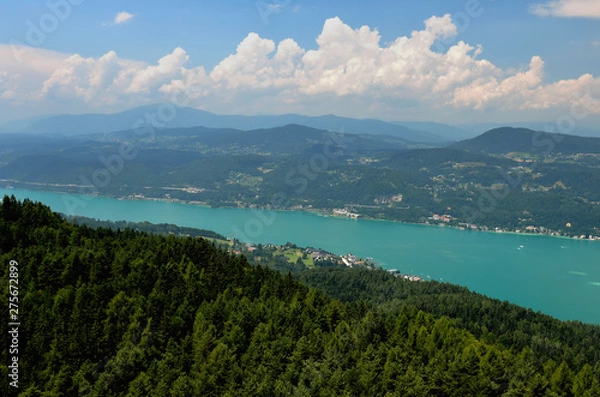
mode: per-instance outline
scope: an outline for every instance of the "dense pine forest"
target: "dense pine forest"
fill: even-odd
[[[249,263],[244,256],[234,256],[203,238],[157,235],[130,229],[95,228],[71,223],[41,204],[5,197],[0,208],[0,245],[2,300],[0,331],[6,340],[0,362],[0,376],[12,382],[10,364],[18,356],[18,388],[6,386],[7,394],[26,396],[451,396],[600,396],[600,327],[573,322],[564,322],[472,293],[463,288],[439,283],[409,283],[379,270],[317,269],[291,274]],[[9,298],[18,296],[18,354],[11,347]],[[10,293],[9,279],[18,278],[18,295]]]

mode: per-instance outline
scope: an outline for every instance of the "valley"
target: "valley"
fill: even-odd
[[[87,194],[95,194],[124,199],[145,199],[192,203],[209,206],[295,210],[415,223],[434,224],[476,230],[544,234],[592,239],[598,238],[600,213],[600,138],[565,137],[523,129],[506,128],[489,131],[476,138],[442,147],[413,143],[388,135],[358,135],[320,130],[299,125],[247,131],[199,127],[90,134],[73,137],[44,137],[44,145],[25,137],[12,136],[0,143],[0,180],[6,185],[24,188]]]
[[[0,375],[6,382],[2,396],[37,397],[341,396],[466,397],[600,397],[600,61],[600,0],[368,2],[294,0],[218,1],[103,1],[49,0],[8,2],[0,14],[0,233],[1,333],[8,348],[0,351]]]

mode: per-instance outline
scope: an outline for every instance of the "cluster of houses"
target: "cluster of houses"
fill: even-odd
[[[398,194],[390,197],[382,196],[374,199],[374,203],[382,205],[385,204],[391,205],[393,203],[398,203],[402,202],[403,198],[403,194]]]
[[[575,239],[586,239],[591,240],[600,241],[600,236],[586,235],[582,235],[573,237]]]
[[[314,262],[327,262],[336,263],[342,265],[342,264],[350,268],[357,266],[365,266],[370,269],[372,264],[367,260],[361,259],[350,253],[343,255],[337,255],[326,251],[321,249],[316,249],[311,247],[307,247],[304,252],[309,255],[310,255]]]
[[[569,236],[569,235],[540,226],[540,227],[530,225],[525,227],[521,229],[514,229],[514,230],[496,227],[497,228],[490,228],[486,226],[473,224],[469,223],[459,223],[459,228],[463,230],[467,229],[479,231],[493,231],[499,233],[509,232],[530,234],[541,234],[553,236]],[[583,235],[577,236],[571,236],[575,239],[580,239],[600,241],[600,236],[581,234]],[[567,227],[571,227],[571,223],[567,223]]]
[[[308,255],[310,255],[313,261],[315,262],[319,262],[324,261],[336,263],[338,262],[338,256],[329,252],[325,251],[321,249],[316,249],[311,247],[307,247],[304,252]]]
[[[337,255],[319,248],[308,247],[303,250],[303,254],[310,256],[315,264],[319,262],[328,262],[333,264],[344,265],[349,268],[358,267],[364,267],[370,270],[374,269],[374,264],[371,258],[362,259],[350,253],[343,255]],[[240,243],[237,247],[232,250],[233,253],[239,255],[244,252],[253,252],[260,248],[259,246],[249,243]],[[396,269],[392,269],[387,271],[396,277],[415,282],[426,281],[422,277],[408,274],[402,274]],[[269,249],[284,249],[289,246],[281,246],[270,244],[268,244],[263,247]]]
[[[352,218],[358,218],[361,216],[360,214],[351,212],[345,209],[334,209],[333,211],[333,215],[338,216],[344,216]]]
[[[435,214],[427,219],[434,221],[449,223],[451,221],[452,217],[449,215],[441,215]]]
[[[303,253],[311,257],[314,263],[323,262],[327,262],[333,264],[344,265],[350,268],[357,266],[364,266],[369,269],[373,267],[372,258],[362,259],[350,253],[343,255],[337,255],[319,248],[308,247],[303,250]],[[260,247],[251,243],[238,243],[233,246],[231,252],[237,255],[241,255],[245,252],[256,252]],[[283,250],[289,247],[270,244],[266,244],[263,248]]]
[[[365,264],[365,262],[361,260],[360,260],[355,256],[350,253],[340,257],[342,261],[346,266],[351,268],[356,265],[356,266],[360,266]]]
[[[400,277],[406,280],[411,281],[424,281],[423,278],[422,278],[418,276],[413,276],[406,274],[404,275],[400,273],[397,269],[390,269],[392,270],[388,270],[388,272],[396,277]]]
[[[258,248],[257,246],[251,243],[242,243],[242,244],[236,247],[235,248],[235,243],[232,252],[237,255],[241,255],[243,250],[244,251],[249,252],[253,252],[257,250]],[[270,248],[273,245],[269,245]]]
[[[126,198],[128,200],[143,200],[147,198],[142,194],[140,193],[134,193],[136,194],[127,195]]]

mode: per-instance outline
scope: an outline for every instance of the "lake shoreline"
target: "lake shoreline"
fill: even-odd
[[[342,215],[336,215],[331,209],[307,209],[281,208],[275,209],[250,205],[248,206],[213,206],[204,202],[188,200],[159,198],[146,197],[135,198],[103,196],[104,197],[115,198],[121,200],[129,200],[134,201],[136,200],[149,201],[170,202],[189,205],[195,205],[207,208],[224,208],[245,209],[263,211],[294,212],[313,214],[324,217],[330,217],[338,219],[361,220],[388,222],[410,225],[427,226],[441,228],[448,228],[465,231],[524,236],[544,236],[571,240],[586,241],[600,241],[600,235],[593,238],[581,238],[581,236],[573,236],[545,233],[538,233],[518,232],[514,230],[507,230],[505,229],[497,230],[490,228],[487,230],[480,228],[474,229],[466,227],[440,223],[436,224],[428,222],[408,222],[395,219],[376,218],[366,215],[361,215],[355,218]]]
[[[551,234],[559,232],[553,231],[550,233],[540,233],[518,232],[515,230],[509,230],[501,228],[494,228],[487,227],[484,229],[480,227],[472,228],[456,225],[441,223],[436,224],[428,222],[409,222],[393,219],[377,218],[362,214],[358,217],[354,218],[342,215],[336,215],[332,209],[279,208],[275,209],[250,205],[246,206],[234,205],[224,205],[214,206],[202,201],[175,199],[177,198],[156,198],[139,195],[116,196],[96,194],[95,195],[76,193],[60,190],[46,190],[24,189],[20,187],[19,189],[37,192],[50,192],[68,195],[92,197],[102,197],[120,200],[135,201],[149,201],[192,205],[207,208],[214,208],[245,209],[263,211],[294,212],[313,214],[324,217],[330,217],[340,219],[363,220],[389,222],[410,225],[429,226],[439,228],[449,228],[463,231],[524,236],[543,236],[582,241],[600,241],[600,236],[595,236],[595,238],[581,238],[581,236],[572,236],[556,234]],[[37,184],[35,186],[58,187],[54,185],[47,185]],[[21,184],[29,184],[25,182],[12,181]],[[69,186],[77,187],[74,185],[64,185]]]
[[[103,220],[161,224],[168,223],[179,226],[214,231],[221,235],[256,244],[265,242],[280,245],[292,242],[300,247],[313,247],[333,253],[351,253],[357,257],[372,258],[375,265],[384,269],[398,269],[403,273],[464,286],[473,291],[498,299],[507,301],[566,320],[577,320],[592,323],[600,323],[597,312],[583,302],[598,301],[600,294],[600,269],[597,263],[600,246],[596,244],[576,243],[571,239],[523,239],[520,234],[498,233],[466,233],[453,227],[363,218],[356,222],[333,215],[327,211],[293,209],[261,212],[257,209],[226,207],[219,208],[173,200],[138,198],[134,200],[119,200],[113,197],[97,195],[84,197],[76,193],[30,190],[15,187],[14,190],[0,188],[0,193],[14,196],[21,200],[27,199],[48,205],[54,212]]]

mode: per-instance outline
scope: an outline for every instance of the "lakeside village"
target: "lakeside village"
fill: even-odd
[[[574,239],[591,240],[600,241],[600,236],[588,235],[583,234],[579,236],[574,236],[556,231],[540,226],[529,225],[521,229],[506,229],[497,227],[495,228],[474,224],[460,222],[456,223],[450,215],[441,215],[435,214],[429,218],[425,224],[431,224],[443,227],[446,226],[456,227],[462,230],[468,230],[492,232],[503,233],[532,234],[537,234],[561,237],[569,237]],[[566,223],[565,227],[570,228],[572,223]]]
[[[600,235],[587,235],[583,234],[578,236],[559,232],[540,226],[528,225],[521,229],[512,230],[504,228],[491,228],[487,226],[461,222],[457,222],[452,216],[446,214],[442,215],[435,214],[427,218],[423,224],[443,227],[447,226],[451,227],[455,227],[461,230],[483,231],[487,232],[527,234],[538,234],[562,237],[569,237],[574,239],[591,240],[600,241]],[[335,216],[346,217],[355,219],[364,217],[359,213],[351,212],[346,209],[334,209],[331,213]],[[571,223],[566,223],[565,228],[571,228]]]
[[[471,223],[459,222],[451,216],[447,214],[442,215],[434,214],[420,224],[433,225],[443,227],[454,227],[463,230],[467,230],[502,233],[533,234],[545,235],[561,237],[566,237],[575,239],[600,241],[600,235],[585,234],[579,235],[575,235],[568,233],[564,233],[541,226],[529,225],[519,229],[514,229],[495,227],[491,227]],[[292,207],[291,210],[302,210],[306,211],[309,208],[312,212],[329,213],[336,217],[345,217],[353,219],[365,218],[369,218],[359,213],[351,211],[347,208],[336,208],[332,210],[318,210],[311,207],[306,208],[300,207]],[[205,205],[206,203],[202,202],[173,199],[169,197],[160,199],[146,197],[142,194],[133,194],[119,199],[136,200],[147,200],[188,203]],[[402,195],[396,195],[390,201],[397,202],[402,202]],[[353,208],[358,207],[377,208],[376,206],[356,205],[347,205]],[[573,225],[569,222],[564,225],[568,230]],[[243,205],[238,205],[239,208],[248,208]],[[184,188],[181,190],[186,190],[191,188]],[[254,208],[251,204],[250,208]]]
[[[310,269],[317,267],[334,266],[343,266],[347,268],[361,267],[371,270],[378,268],[372,258],[361,258],[349,253],[342,255],[338,255],[319,248],[315,248],[311,247],[303,248],[291,243],[288,243],[284,245],[243,243],[236,239],[221,240],[209,239],[217,244],[225,246],[230,253],[237,255],[243,255],[247,257],[250,262],[276,268],[283,270],[300,266]],[[411,281],[425,281],[422,277],[401,273],[396,269],[386,270],[395,277],[399,277]]]

